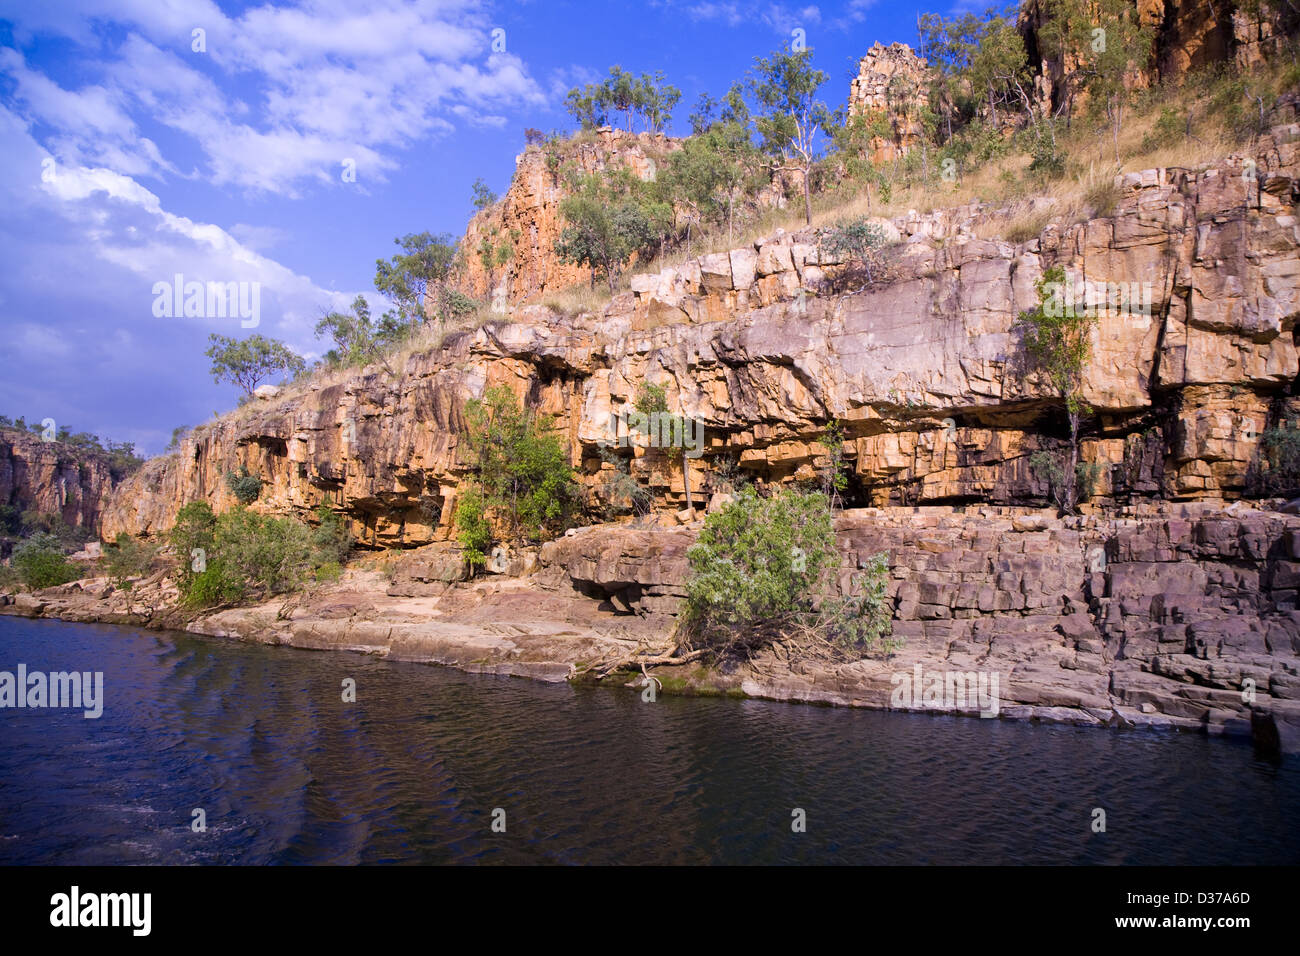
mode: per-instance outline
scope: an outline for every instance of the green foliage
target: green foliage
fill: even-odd
[[[1261,496],[1275,496],[1294,497],[1300,494],[1300,430],[1293,422],[1290,428],[1283,422],[1278,427],[1267,429],[1260,435],[1256,461],[1252,463],[1248,479],[1248,486],[1253,494]]]
[[[665,387],[660,385],[644,382],[640,385],[633,405],[640,414],[648,416],[652,414],[662,414],[668,412],[668,405]]]
[[[341,565],[346,559],[351,549],[353,541],[344,518],[332,509],[323,501],[317,508],[315,514],[317,523],[311,534],[313,563],[319,566],[328,564]]]
[[[464,556],[471,569],[483,566],[492,543],[491,526],[485,515],[486,505],[482,492],[477,487],[470,487],[461,493],[456,507],[455,520],[457,531],[457,539],[465,549]]]
[[[819,229],[816,234],[820,256],[841,260],[846,264],[845,278],[851,281],[858,278],[868,285],[880,276],[881,264],[879,251],[886,245],[886,234],[881,226],[864,218],[855,220],[843,220],[830,227]]]
[[[305,525],[292,519],[259,515],[244,508],[237,508],[218,516],[213,545],[214,557],[208,560],[208,571],[217,566],[221,578],[233,587],[237,585],[243,589],[254,588],[267,596],[291,589],[301,582],[311,565],[311,533]]]
[[[238,386],[249,396],[265,378],[278,371],[294,374],[305,369],[305,361],[281,342],[255,334],[241,340],[215,334],[209,336],[209,347],[204,354],[211,359],[211,372],[215,382],[227,381]]]
[[[1052,498],[1061,510],[1072,510],[1073,505],[1067,504],[1071,486],[1064,480],[1066,473],[1066,463],[1062,455],[1040,449],[1030,456],[1029,463],[1032,472],[1036,478],[1047,482]],[[1076,461],[1074,469],[1074,493],[1077,501],[1089,500],[1093,495],[1102,469],[1099,464],[1082,461]]]
[[[590,175],[581,181],[577,192],[562,201],[561,211],[567,223],[555,245],[555,252],[562,261],[585,266],[604,276],[612,294],[617,277],[633,254],[650,255],[660,240],[671,216],[671,210],[649,200],[635,181],[625,172],[620,175]]]
[[[497,194],[491,190],[482,178],[477,178],[472,186],[472,204],[475,210],[480,212],[494,205],[498,199]]]
[[[643,516],[650,513],[653,501],[653,495],[644,485],[631,476],[629,460],[605,448],[599,448],[599,454],[602,461],[612,467],[608,470],[603,472],[605,476],[601,488],[601,495],[608,504],[610,516],[629,512]]]
[[[102,561],[102,568],[116,587],[126,591],[130,591],[132,579],[147,575],[156,554],[156,548],[131,536],[125,532],[119,532],[113,544],[104,550]]]
[[[840,501],[840,493],[848,487],[848,478],[844,471],[843,462],[844,458],[843,449],[845,438],[843,427],[838,421],[832,421],[827,427],[821,442],[827,449],[826,463],[821,467],[819,476],[822,492],[830,503],[832,511]]]
[[[169,534],[169,541],[178,559],[178,586],[183,596],[187,594],[193,582],[194,577],[202,571],[208,554],[212,553],[216,526],[216,517],[211,508],[206,502],[196,501],[183,506],[178,513],[175,523]],[[194,551],[201,551],[202,555],[196,555]]]
[[[190,431],[190,426],[184,425],[174,427],[169,443],[166,448],[166,451],[171,452],[179,449],[181,441]]]
[[[244,505],[250,504],[260,496],[262,481],[259,476],[251,475],[245,466],[241,466],[239,473],[230,471],[225,474],[225,480],[228,488],[238,501]]]
[[[507,386],[496,386],[488,389],[483,399],[468,401],[465,408],[466,442],[474,458],[484,508],[500,520],[508,535],[534,541],[563,531],[569,525],[581,502],[565,445],[551,429],[551,422],[522,407]]]
[[[672,111],[680,100],[681,91],[667,82],[661,70],[651,74],[643,73],[638,77],[616,65],[610,68],[609,77],[601,83],[572,88],[566,96],[566,108],[583,129],[592,129],[609,124],[612,113],[622,114],[628,131],[632,131],[634,118],[641,117],[646,130],[654,133],[663,132],[671,121]]]
[[[1091,334],[1097,323],[1097,315],[1086,309],[1074,309],[1062,297],[1066,276],[1063,267],[1055,266],[1048,269],[1036,284],[1039,302],[1035,309],[1022,313],[1020,319],[1026,349],[1058,396],[1064,400],[1071,414],[1089,411],[1082,399],[1083,374],[1091,355]]]
[[[56,586],[77,579],[79,572],[65,557],[64,548],[59,539],[48,533],[38,532],[17,545],[11,557],[11,565],[24,585],[33,590]]]
[[[328,335],[334,343],[334,348],[326,353],[325,360],[328,365],[335,367],[361,366],[379,359],[385,351],[400,344],[409,335],[409,327],[393,312],[386,313],[378,322],[372,320],[369,305],[363,296],[358,295],[354,300],[349,313],[329,312],[320,319],[315,328],[316,338]]]
[[[873,562],[848,598],[837,598],[827,592],[839,562],[828,499],[824,494],[784,490],[770,498],[761,498],[752,487],[745,487],[730,504],[708,516],[696,544],[688,550],[687,622],[695,640],[719,659],[752,652],[799,629],[832,644],[868,651],[889,627],[890,610],[887,594],[887,569],[883,556]]]
[[[758,57],[748,79],[748,89],[759,109],[753,121],[760,138],[760,147],[776,167],[800,170],[802,174],[806,222],[811,222],[810,174],[812,164],[817,157],[816,137],[818,132],[831,125],[831,114],[826,105],[816,97],[828,77],[824,72],[813,68],[811,47],[797,51],[779,51],[766,58]]]
[[[1162,108],[1150,131],[1144,136],[1141,147],[1144,151],[1152,151],[1159,148],[1176,145],[1184,140],[1188,134],[1188,116],[1166,107]]]
[[[757,152],[750,141],[749,132],[741,123],[717,121],[683,142],[681,149],[670,155],[660,180],[661,189],[673,202],[689,208],[703,225],[727,223],[729,237],[733,235],[737,210],[764,182]]]
[[[435,315],[443,325],[454,316],[456,301],[450,294],[449,284],[460,262],[460,253],[456,241],[448,234],[412,233],[393,240],[403,251],[387,260],[376,260],[375,289],[396,305],[397,320],[416,328]]]

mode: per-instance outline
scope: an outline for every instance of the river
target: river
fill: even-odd
[[[337,653],[316,653],[166,632],[0,617],[0,671],[101,671],[103,715],[93,720],[72,709],[0,709],[0,864],[269,864],[482,863],[1231,864],[1300,863],[1300,769],[1258,758],[1248,742],[1153,731],[1118,731],[805,706],[746,700],[661,696],[652,704],[632,690],[545,684]],[[347,680],[355,681],[356,702],[343,701]],[[1105,812],[1105,832],[1094,832],[1098,809]]]

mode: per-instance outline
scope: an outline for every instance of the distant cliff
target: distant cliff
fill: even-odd
[[[45,441],[38,435],[14,428],[0,428],[0,504],[13,510],[12,515],[28,511],[60,516],[67,525],[94,530],[98,528],[101,512],[114,486],[112,470],[106,456],[61,441]]]

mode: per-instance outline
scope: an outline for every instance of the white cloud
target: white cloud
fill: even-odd
[[[256,6],[231,19],[208,0],[109,3],[71,2],[61,18],[17,9],[12,0],[0,0],[0,14],[14,18],[17,38],[47,31],[67,35],[107,55],[87,57],[87,72],[100,74],[98,81],[68,90],[27,66],[18,51],[0,49],[0,69],[16,78],[13,106],[53,130],[46,143],[64,161],[80,165],[101,165],[130,176],[177,173],[152,140],[141,135],[137,118],[160,124],[195,141],[206,163],[195,173],[215,184],[296,196],[304,183],[338,183],[342,160],[351,158],[368,181],[381,181],[398,166],[396,153],[424,140],[452,133],[456,119],[489,126],[504,125],[506,110],[545,106],[546,95],[517,55],[490,52],[490,25],[481,6],[471,0],[380,0],[364,6],[350,0],[304,0],[295,6]],[[113,21],[126,29],[121,41],[110,43],[86,27],[93,20]],[[206,52],[191,50],[191,30],[205,29]]]

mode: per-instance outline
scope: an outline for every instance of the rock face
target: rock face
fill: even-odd
[[[1225,62],[1241,70],[1250,69],[1282,51],[1285,37],[1300,20],[1300,14],[1286,2],[1256,3],[1245,0],[1129,0],[1144,25],[1152,29],[1154,40],[1146,62],[1137,64],[1131,82],[1138,87],[1177,78],[1189,72]],[[1057,105],[1063,92],[1063,65],[1047,54],[1039,36],[1044,20],[1041,4],[1034,0],[1020,6],[1018,25],[1041,80],[1041,86],[1053,106]]]
[[[114,484],[107,461],[74,446],[58,441],[44,441],[37,435],[14,429],[0,429],[0,503],[21,512],[31,510],[47,514],[58,514],[69,526],[96,529],[104,505]]]
[[[895,655],[853,659],[792,658],[776,648],[714,679],[752,696],[895,709],[928,710],[1097,725],[1154,726],[1252,737],[1271,750],[1300,751],[1300,517],[1217,503],[1145,504],[1104,517],[1057,518],[1054,511],[999,507],[858,509],[842,512],[836,523],[843,582],[880,552],[888,554],[894,635],[905,640]],[[480,672],[565,681],[601,660],[621,658],[641,641],[665,640],[682,608],[694,529],[602,524],[582,529],[523,554],[507,574],[466,581],[457,548],[439,544],[399,557],[388,575],[350,570],[341,583],[259,606],[216,612],[184,625],[195,632],[305,648],[361,651],[393,659],[437,663]],[[159,573],[124,595],[97,578],[0,603],[0,612],[175,628],[175,588]],[[898,697],[899,686],[951,675],[992,692],[991,700]]]
[[[465,268],[457,286],[464,294],[511,304],[529,301],[591,279],[591,269],[561,262],[553,251],[565,224],[559,208],[569,191],[562,171],[570,163],[582,174],[598,173],[621,166],[642,180],[653,179],[664,157],[679,147],[676,141],[663,135],[635,134],[607,127],[562,143],[528,146],[517,159],[512,184],[498,203],[472,217],[460,246],[465,252]],[[513,250],[509,262],[488,272],[477,252],[485,241],[497,246],[506,241]]]
[[[662,447],[623,447],[634,476],[649,486],[664,512],[685,508],[685,480],[697,509],[728,488],[724,475],[732,466],[765,483],[811,478],[827,450],[817,442],[831,418],[844,422],[855,479],[848,496],[854,504],[1044,503],[1049,488],[1029,464],[1035,450],[1060,448],[1064,432],[1057,400],[1023,365],[1017,316],[1036,304],[1035,281],[1052,265],[1064,266],[1076,289],[1110,302],[1099,320],[1084,396],[1093,410],[1081,454],[1097,467],[1096,500],[1234,498],[1243,494],[1263,429],[1298,416],[1296,326],[1300,308],[1300,225],[1294,210],[1300,173],[1300,129],[1292,111],[1262,143],[1254,164],[1237,158],[1203,171],[1159,169],[1123,176],[1114,215],[1083,222],[1050,224],[1038,239],[1018,244],[974,237],[973,223],[990,232],[1024,210],[973,206],[882,222],[897,242],[886,251],[883,278],[865,290],[804,233],[770,235],[745,248],[705,256],[633,281],[601,315],[560,316],[541,306],[516,309],[513,319],[452,336],[441,349],[413,355],[392,375],[377,366],[333,384],[290,388],[189,434],[177,455],[147,463],[106,507],[102,533],[158,533],[187,501],[205,499],[221,510],[234,504],[221,476],[243,465],[266,482],[257,507],[305,515],[324,500],[348,515],[365,546],[410,546],[448,537],[456,488],[467,472],[457,456],[463,402],[500,382],[556,420],[585,482],[600,486],[612,466],[600,462],[601,445],[627,437],[621,420],[643,381],[664,385],[670,407],[689,417],[700,455]]]
[[[848,103],[849,115],[870,120],[883,119],[890,134],[872,137],[871,146],[872,162],[886,162],[904,154],[920,142],[923,131],[920,120],[928,101],[927,86],[929,71],[925,60],[916,55],[908,45],[896,42],[886,47],[876,42],[860,60],[857,75],[851,81]]]

